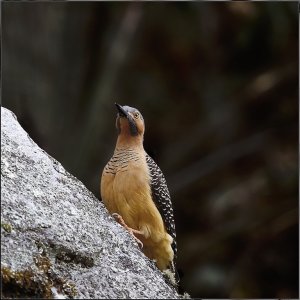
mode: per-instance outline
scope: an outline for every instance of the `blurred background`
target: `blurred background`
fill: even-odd
[[[165,174],[174,205],[178,239],[178,267],[182,276],[182,288],[193,297],[254,298],[298,298],[299,239],[298,187],[298,2],[261,2],[187,2],[183,3],[131,2],[104,2],[70,3],[2,2],[2,105],[15,113],[20,123],[38,145],[59,161],[70,172],[77,177],[100,199],[99,182],[103,168],[112,155],[117,135],[115,124],[116,111],[114,102],[135,107],[141,111],[146,122],[145,149],[154,158]]]

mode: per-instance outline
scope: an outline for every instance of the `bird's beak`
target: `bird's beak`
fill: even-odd
[[[123,108],[122,106],[116,103],[114,104],[116,105],[119,115],[122,117],[126,117],[127,119],[129,115],[128,114]]]
[[[132,136],[134,136],[138,134],[138,130],[137,126],[135,122],[129,113],[125,111],[123,107],[120,105],[116,103],[115,104],[117,108],[118,112],[118,113],[120,117],[126,117],[128,121],[130,129],[130,132]]]

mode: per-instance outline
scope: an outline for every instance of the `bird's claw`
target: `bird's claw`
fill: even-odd
[[[112,215],[120,225],[122,225],[133,237],[137,243],[141,250],[143,248],[143,244],[134,234],[134,229],[130,228],[125,222],[121,215],[120,215],[117,213],[113,213]]]
[[[143,250],[143,244],[139,239],[135,237],[133,233],[132,234],[134,237],[137,243],[141,250],[142,248]]]
[[[124,226],[125,225],[126,225],[122,217],[117,213],[113,213],[112,215],[118,223],[119,223]]]

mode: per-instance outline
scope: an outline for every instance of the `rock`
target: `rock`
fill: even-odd
[[[22,128],[13,113],[2,107],[1,114],[1,253],[2,297],[75,298],[180,298],[175,289],[167,284],[162,274],[150,260],[141,252],[133,239],[109,214],[101,202],[77,179],[66,171],[61,164],[36,145]]]

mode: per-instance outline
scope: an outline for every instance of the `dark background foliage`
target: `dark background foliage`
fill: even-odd
[[[112,154],[116,138],[114,101],[136,107],[143,113],[146,123],[145,148],[160,166],[166,177],[174,204],[178,238],[178,266],[183,275],[182,286],[194,297],[252,297],[298,298],[298,227],[298,2],[186,2],[174,3],[142,2],[89,2],[85,3],[51,2],[2,2],[2,105],[12,110],[33,139],[100,198],[99,182],[102,169]]]

